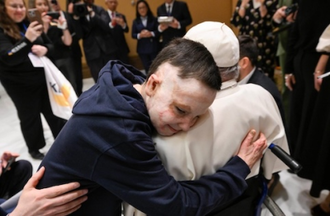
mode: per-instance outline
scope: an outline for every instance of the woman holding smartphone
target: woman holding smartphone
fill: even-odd
[[[65,123],[65,121],[55,116],[51,109],[45,78],[44,68],[40,64],[37,57],[49,55],[53,49],[53,46],[43,32],[43,25],[37,21],[29,22],[27,18],[27,10],[23,0],[0,0],[0,81],[16,107],[22,133],[30,154],[35,159],[43,159],[44,155],[39,150],[45,146],[45,142],[41,118],[40,114],[42,113],[46,120],[51,130],[54,137],[56,137]]]
[[[30,8],[35,8],[39,11],[42,16],[44,27],[43,29],[45,34],[47,35],[52,42],[54,46],[54,50],[52,54],[51,59],[57,67],[67,79],[71,84],[75,91],[77,91],[76,78],[74,71],[74,67],[72,57],[72,52],[71,48],[72,40],[71,32],[73,32],[73,27],[71,22],[69,15],[62,11],[59,5],[56,0],[52,0],[51,3],[47,0],[29,0],[29,4]],[[57,12],[59,16],[58,18],[54,18],[48,14],[50,12]]]

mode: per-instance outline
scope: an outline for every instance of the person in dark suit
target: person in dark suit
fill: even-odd
[[[136,39],[138,40],[137,45],[137,51],[144,67],[146,74],[148,71],[151,63],[156,56],[158,52],[159,47],[158,42],[159,33],[157,29],[158,28],[158,24],[157,20],[150,9],[149,4],[144,0],[138,0],[136,7],[136,17],[133,22],[132,31],[132,38]]]
[[[50,0],[52,1],[45,0],[45,3],[49,4],[48,8],[47,10],[47,6],[44,11],[48,12],[53,11],[58,12],[60,16],[57,20],[50,17],[47,17],[51,19],[46,19],[47,22],[44,21],[44,27],[48,22],[49,27],[46,33],[47,35],[53,43],[55,48],[53,58],[54,62],[57,67],[71,84],[76,93],[77,93],[76,75],[72,57],[72,45],[73,39],[72,35],[74,31],[72,20],[72,17],[68,13],[63,11],[57,1],[58,0]]]
[[[253,83],[261,86],[265,89],[272,95],[274,99],[277,104],[279,110],[284,124],[285,122],[285,117],[281,94],[276,85],[276,84],[259,69],[256,66],[259,51],[256,43],[254,39],[247,35],[239,35],[238,38],[240,46],[239,76],[238,78],[239,84]]]
[[[172,0],[165,0],[165,3],[161,5],[157,8],[157,16],[171,16],[174,18],[172,23],[168,24],[163,23],[159,25],[158,29],[162,34],[162,39],[163,47],[167,45],[169,41],[176,37],[182,37],[185,35],[186,31],[186,27],[192,23],[192,19],[187,5],[185,2]]]
[[[303,155],[306,150],[306,147],[311,144],[306,142],[312,120],[312,114],[315,108],[316,100],[318,97],[318,93],[315,88],[314,83],[314,78],[315,74],[322,72],[317,66],[319,59],[322,54],[316,51],[316,47],[320,38],[325,28],[330,24],[330,13],[328,13],[328,8],[330,8],[330,1],[324,0],[317,1],[298,1],[299,7],[296,19],[289,33],[287,47],[287,56],[285,66],[285,75],[286,87],[291,91],[290,110],[289,128],[291,145],[293,149],[292,153],[297,161],[302,164],[310,164],[311,161],[307,160]],[[309,174],[305,173],[308,169],[303,165],[304,168],[299,175],[309,175],[314,176],[313,172]]]
[[[81,96],[83,89],[83,82],[82,61],[82,51],[79,42],[82,38],[82,36],[76,29],[76,25],[74,25],[73,16],[73,4],[71,1],[68,5],[67,9],[67,13],[69,17],[65,17],[69,20],[68,25],[68,27],[71,33],[72,38],[71,51],[71,58],[73,62],[72,62],[74,66],[73,71],[75,75],[76,91],[77,96]]]
[[[118,1],[116,0],[106,0],[105,2],[108,8],[107,13],[108,11],[108,16],[110,20],[109,25],[111,29],[111,31],[115,43],[118,48],[116,54],[117,59],[122,61],[124,63],[129,64],[129,57],[128,59],[129,48],[126,41],[124,33],[126,33],[130,30],[127,24],[125,15],[117,12],[116,10],[118,5]]]
[[[116,55],[117,47],[112,35],[111,29],[109,27],[110,20],[108,15],[106,11],[101,7],[94,4],[94,0],[85,0],[85,4],[87,5],[88,14],[76,14],[74,11],[74,16],[77,33],[82,35],[84,52],[85,54],[86,60],[91,72],[91,74],[95,82],[96,82],[98,78],[98,74],[102,67],[110,60],[116,60]]]
[[[315,100],[315,105],[313,110],[310,114],[310,124],[305,126],[307,129],[307,134],[304,139],[304,143],[299,143],[300,147],[299,156],[301,159],[301,164],[304,168],[298,174],[299,177],[311,180],[312,182],[309,193],[312,197],[320,198],[323,191],[327,190],[328,195],[321,198],[320,203],[311,208],[311,215],[316,216],[330,216],[330,195],[329,191],[330,185],[330,170],[329,166],[330,162],[330,132],[330,99],[329,95],[330,91],[330,77],[326,75],[330,68],[330,25],[326,25],[325,29],[319,39],[315,49],[320,56],[316,64],[313,76],[314,76],[314,88],[317,92],[317,96]],[[324,77],[320,78],[321,75],[325,75]],[[323,5],[324,8],[327,5]]]

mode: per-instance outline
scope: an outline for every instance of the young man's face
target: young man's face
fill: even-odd
[[[216,90],[211,89],[204,84],[197,80],[192,78],[186,79],[182,79],[177,76],[179,69],[173,66],[168,63],[164,63],[159,67],[157,72],[150,76],[146,85],[146,103],[151,120],[158,133],[164,136],[169,136],[181,131],[186,131],[195,124],[199,116],[205,113],[214,100],[216,94]]]

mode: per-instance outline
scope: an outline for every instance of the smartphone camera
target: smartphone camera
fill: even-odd
[[[57,0],[51,0],[51,4],[58,5],[58,4]]]
[[[28,10],[28,14],[27,14],[30,21],[31,22],[36,21],[40,24],[43,24],[41,16],[41,14],[38,10],[34,8],[35,9],[30,9]]]
[[[88,14],[89,14],[87,6],[85,3],[75,3],[74,6],[73,10],[73,14],[77,16],[82,17]]]
[[[297,11],[298,9],[298,5],[296,2],[295,4],[291,4],[293,5],[287,7],[285,11],[285,15],[287,16]]]
[[[55,12],[51,11],[53,12],[48,12],[45,14],[49,16],[53,19],[58,19],[60,15],[59,12]]]

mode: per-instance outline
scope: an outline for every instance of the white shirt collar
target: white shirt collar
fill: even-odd
[[[237,86],[237,81],[234,79],[233,79],[223,82],[222,83],[220,92],[221,91],[225,90],[231,88],[232,88],[236,86]]]
[[[249,80],[252,76],[253,75],[256,68],[255,66],[250,73],[240,81],[238,83],[239,85],[246,84],[247,84]]]
[[[170,2],[172,3],[165,3],[166,9],[167,9],[169,5],[171,7],[171,11],[173,6],[174,1]]]
[[[108,9],[108,12],[112,19],[112,14],[113,12],[116,16],[116,11],[112,11]]]

